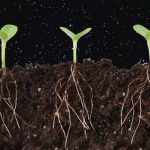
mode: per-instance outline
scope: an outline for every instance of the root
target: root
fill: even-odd
[[[60,106],[59,107],[58,109],[57,106],[57,100],[56,98],[55,108],[56,106],[56,111],[53,121],[53,130],[54,128],[55,118],[57,115],[59,123],[64,134],[65,139],[66,137],[65,143],[65,147],[66,149],[67,141],[71,125],[71,121],[70,110],[71,108],[72,110],[75,114],[83,126],[83,128],[89,130],[90,128],[87,124],[85,120],[86,116],[88,116],[88,119],[94,131],[95,131],[95,130],[91,122],[91,117],[93,108],[93,104],[92,99],[93,98],[92,89],[90,85],[88,84],[91,90],[91,96],[92,94],[91,103],[91,109],[90,116],[87,109],[86,104],[84,100],[84,93],[83,95],[80,85],[79,87],[79,83],[78,78],[76,82],[75,77],[78,75],[75,73],[79,73],[80,77],[81,75],[85,83],[87,83],[79,71],[76,72],[76,70],[72,70],[72,65],[71,67],[71,74],[67,82],[67,86],[64,93],[66,93],[63,96],[63,100],[60,96],[57,91],[57,86],[60,82],[60,87],[61,87],[60,90],[66,82],[61,86],[61,81],[65,78],[61,78],[56,84],[55,91],[57,95],[61,102]],[[72,77],[76,87],[77,92],[81,102],[82,108],[81,112],[83,121],[82,122],[80,118],[73,108],[69,105],[68,100],[68,96],[67,92],[69,88],[70,88],[72,84],[69,84],[70,79],[71,80],[71,76]],[[59,114],[59,109],[60,109],[62,104],[63,104],[64,101],[66,104],[69,115],[69,128],[67,134],[66,136],[66,134],[61,123],[60,118],[61,118]],[[87,138],[86,131],[87,130],[84,130],[86,138]],[[84,114],[84,108],[86,112],[85,116]],[[80,96],[79,90],[80,89],[81,94]],[[81,96],[82,94],[82,98]]]
[[[2,71],[4,78],[6,75],[6,68],[3,68],[2,66]]]
[[[15,81],[10,83],[15,83],[16,93],[15,104],[14,108],[13,106],[10,100],[11,100],[10,96],[10,92],[8,88],[7,81],[6,84],[5,82],[8,93],[9,97],[8,98],[4,98],[3,91],[3,87],[2,82],[3,84],[3,78],[4,80],[6,76],[6,72],[4,73],[3,71],[2,77],[0,81],[1,81],[1,90],[0,101],[3,99],[8,106],[9,107],[10,107],[13,112],[12,118],[11,118],[10,122],[14,121],[13,120],[13,118],[14,116],[17,123],[19,129],[21,130],[17,119],[16,115],[26,124],[29,126],[34,127],[32,128],[37,128],[34,126],[32,126],[23,121],[23,119],[15,112],[17,105],[17,85],[16,80],[13,80]],[[4,121],[4,115],[3,117],[1,112],[0,110],[0,114],[3,124],[8,132],[11,139],[11,137],[12,137],[9,131],[9,130],[6,125]],[[10,73],[12,77],[14,76]],[[1,104],[0,102],[0,106],[1,108]]]
[[[130,131],[131,131],[132,127],[132,125],[134,117],[134,108],[137,104],[139,100],[140,102],[140,109],[139,122],[136,128],[131,140],[131,145],[133,142],[133,140],[137,130],[140,124],[140,120],[142,117],[141,101],[141,97],[143,92],[145,91],[144,88],[147,81],[149,81],[150,84],[149,75],[148,77],[148,73],[149,67],[147,70],[147,78],[143,84],[142,82],[139,86],[138,84],[138,87],[134,93],[131,97],[132,105],[132,107],[126,116],[125,117],[123,122],[122,119],[122,114],[125,102],[129,94],[129,89],[131,84],[135,81],[140,79],[144,79],[142,78],[138,78],[133,81],[128,85],[127,94],[125,98],[124,99],[123,104],[121,110],[121,134],[122,136],[122,132],[123,128],[122,127],[125,121],[132,110],[133,110],[133,114],[131,124],[129,129],[127,130]],[[135,105],[133,101],[133,96],[139,92],[140,90],[140,94],[137,101],[135,103]]]

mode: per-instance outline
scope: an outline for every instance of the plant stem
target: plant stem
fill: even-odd
[[[3,68],[5,68],[5,52],[6,42],[3,41],[2,44],[1,55],[2,67]]]
[[[2,68],[2,70],[5,77],[6,74],[6,68]]]
[[[147,43],[149,51],[149,64],[150,62],[150,41],[148,40],[147,39]]]
[[[75,62],[74,64],[73,75],[76,76],[77,68],[77,64]]]

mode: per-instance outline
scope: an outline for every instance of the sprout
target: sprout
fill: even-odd
[[[61,27],[59,28],[63,31],[72,39],[73,43],[73,48],[72,49],[74,50],[73,55],[73,60],[75,64],[76,62],[76,52],[78,39],[90,31],[92,28],[88,28],[81,32],[75,35],[75,34],[66,28],[65,27]]]
[[[1,27],[0,33],[0,37],[2,42],[1,47],[1,54],[2,68],[4,71],[4,73],[6,73],[5,64],[5,52],[6,42],[15,35],[18,29],[18,27],[13,25],[5,25],[2,29]]]
[[[147,41],[147,43],[149,51],[149,63],[150,61],[150,30],[149,30],[141,25],[134,25],[133,28],[135,31],[144,37],[145,37],[145,38]]]

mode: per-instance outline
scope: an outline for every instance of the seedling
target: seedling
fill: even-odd
[[[80,37],[81,37],[90,31],[92,28],[88,28],[81,32],[75,35],[75,34],[68,29],[64,27],[60,27],[61,30],[63,31],[72,39],[73,43],[73,49],[72,47],[73,51],[73,57],[74,65],[75,67],[73,73],[74,71],[74,75],[76,71],[76,61],[77,63],[76,55],[77,43]]]
[[[2,68],[4,75],[6,74],[5,61],[5,54],[6,42],[15,35],[18,29],[18,27],[13,25],[8,25],[10,24],[6,25],[2,28],[1,27],[0,33],[0,37],[2,42],[1,47],[1,54]]]
[[[65,78],[61,78],[56,84],[55,91],[61,102],[60,106],[57,109],[57,100],[56,98],[56,103],[55,108],[56,106],[56,112],[53,114],[55,114],[53,122],[53,128],[54,130],[55,119],[56,115],[58,117],[59,123],[61,127],[64,134],[65,139],[66,137],[65,143],[65,147],[66,149],[67,141],[71,125],[71,115],[70,109],[72,109],[72,110],[78,118],[79,120],[82,124],[85,130],[84,130],[86,138],[87,138],[86,132],[86,128],[88,131],[90,128],[87,124],[85,120],[86,120],[86,117],[88,117],[88,119],[94,131],[95,131],[95,129],[92,124],[91,122],[91,118],[93,107],[93,103],[92,101],[93,95],[91,86],[89,85],[81,74],[77,69],[76,64],[76,52],[78,39],[91,30],[91,28],[88,28],[81,32],[77,34],[76,35],[66,28],[64,27],[60,27],[60,29],[66,33],[72,39],[73,43],[73,58],[74,64],[72,65],[71,66],[71,74],[67,82],[67,88],[66,86],[62,99],[61,97],[57,91],[57,87],[59,84],[62,85],[59,90],[58,90],[59,92],[66,83],[66,81],[62,84],[62,80]],[[82,120],[76,112],[71,106],[69,102],[68,104],[68,95],[67,91],[68,91],[72,84],[72,81],[70,85],[69,84],[70,80],[71,82],[71,76],[73,80],[74,81],[77,92],[77,96],[78,98],[79,96],[82,107],[82,110],[80,110],[80,113],[82,117]],[[91,90],[91,100],[90,98],[91,104],[91,108],[90,115],[86,106],[85,97],[79,84],[79,80],[77,77],[78,74],[81,76],[84,82],[88,84],[88,85]],[[69,117],[69,127],[67,133],[67,135],[65,132],[61,123],[61,116],[59,115],[59,111],[61,106],[63,103],[64,101],[66,104],[67,110]],[[74,69],[72,69],[72,66],[74,65]],[[76,72],[79,73],[77,74],[76,74]],[[75,78],[76,76],[76,80]],[[88,102],[89,104],[89,101]]]
[[[7,25],[5,25],[2,29],[1,27],[0,33],[0,37],[2,42],[1,47],[1,54],[2,68],[3,74],[4,76],[2,77],[5,77],[6,73],[5,62],[5,52],[6,42],[15,35],[18,29],[18,27],[10,24]],[[15,83],[16,91],[15,105],[13,108],[12,102],[9,100],[13,100],[10,97],[10,91],[8,90],[8,86],[6,82],[6,87],[8,91],[9,95],[9,97],[7,98],[3,98],[4,96],[3,97],[3,92],[2,88],[3,90],[2,84],[3,80],[0,79],[1,87],[1,99],[5,101],[5,102],[10,108],[13,112],[13,114],[11,121],[12,123],[13,117],[14,116],[15,118],[19,129],[21,129],[17,120],[16,114],[25,124],[27,124],[29,126],[36,128],[35,126],[32,126],[23,121],[21,117],[15,112],[17,104],[17,86],[16,81],[10,81],[10,83]],[[1,115],[3,114],[0,109],[0,116],[2,120],[3,124],[8,132],[11,139],[11,135],[4,121],[4,116]],[[10,72],[11,76],[12,78],[13,76],[12,72],[11,74]],[[0,104],[1,106],[1,101]]]
[[[147,41],[147,43],[149,51],[149,63],[150,61],[150,30],[149,30],[141,25],[137,25],[139,24],[135,25],[134,24],[133,28],[136,32],[143,36]]]
[[[129,129],[127,130],[130,131],[131,131],[134,118],[135,112],[134,113],[135,109],[134,111],[136,105],[137,105],[138,102],[140,102],[140,112],[139,114],[141,115],[138,115],[139,119],[139,122],[136,128],[131,140],[131,145],[133,142],[133,140],[137,130],[140,124],[140,119],[141,119],[145,120],[144,119],[142,116],[142,110],[141,106],[142,104],[142,100],[141,96],[142,94],[145,90],[145,88],[144,88],[146,84],[147,80],[148,81],[150,82],[148,74],[148,68],[147,71],[147,78],[145,82],[143,83],[139,83],[141,84],[137,86],[139,87],[135,90],[134,94],[131,96],[132,106],[132,107],[128,113],[125,117],[123,121],[122,116],[122,114],[125,103],[126,100],[129,94],[129,90],[130,86],[133,82],[137,82],[137,80],[141,80],[141,78],[137,78],[131,82],[129,83],[126,97],[124,99],[123,104],[121,110],[121,135],[122,133],[123,128],[122,127],[130,113],[131,113],[132,110],[133,112],[133,114],[131,124]],[[148,48],[149,50],[149,63],[150,61],[150,30],[147,29],[141,25],[137,25],[139,24],[135,25],[134,24],[133,28],[136,32],[143,36],[147,41]],[[133,98],[140,90],[140,94],[137,101],[134,104]]]

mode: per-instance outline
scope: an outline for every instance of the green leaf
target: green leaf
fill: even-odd
[[[5,32],[0,30],[0,36],[1,40],[6,41],[7,41],[8,37],[8,36]]]
[[[75,36],[74,40],[77,40],[84,35],[89,32],[92,28],[88,28],[83,31],[79,33]]]
[[[150,30],[145,36],[146,40],[149,41],[150,41]]]
[[[135,31],[144,37],[145,37],[145,36],[149,31],[149,30],[141,25],[137,25],[139,24],[135,25],[134,24],[133,28]]]
[[[75,34],[66,28],[65,27],[61,27],[59,28],[63,31],[72,39],[74,38]]]
[[[8,35],[8,38],[4,40],[6,40],[7,41],[15,35],[18,29],[18,27],[13,25],[6,25],[0,30],[4,32]]]

